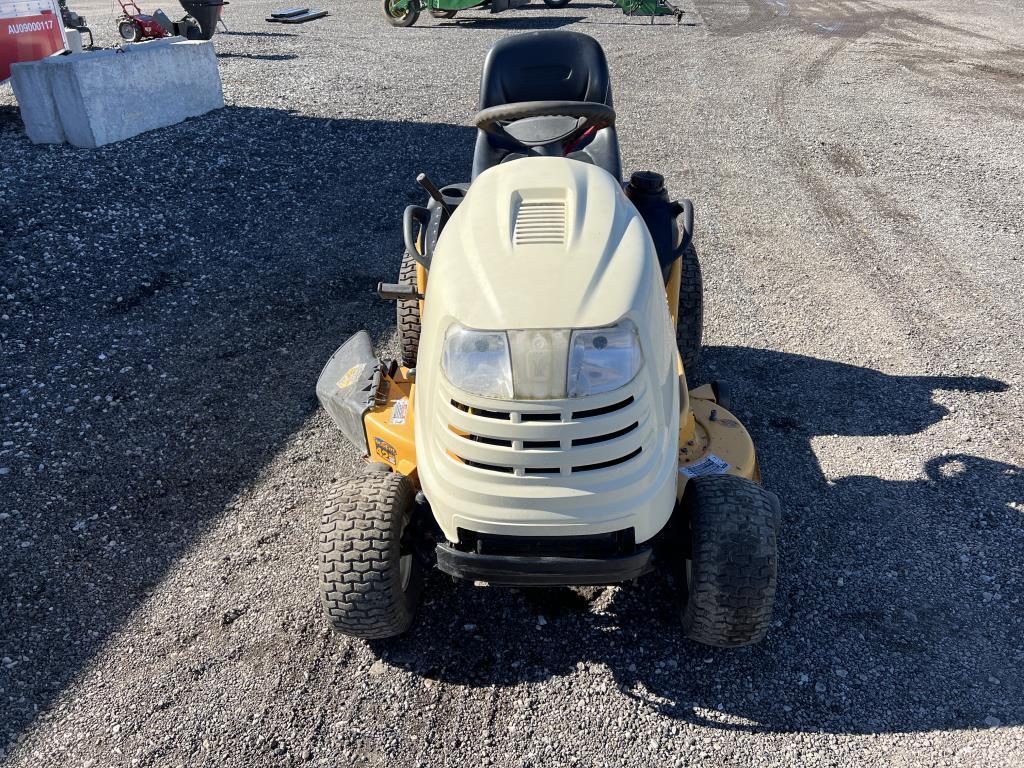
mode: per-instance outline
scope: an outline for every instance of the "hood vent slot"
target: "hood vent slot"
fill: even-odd
[[[513,241],[515,246],[534,245],[564,245],[566,241],[566,204],[564,200],[525,200],[520,203],[515,219]]]

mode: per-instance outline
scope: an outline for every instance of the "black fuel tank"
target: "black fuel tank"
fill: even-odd
[[[672,263],[680,254],[682,238],[677,219],[681,209],[678,203],[671,202],[662,175],[651,171],[639,171],[632,174],[624,189],[625,193],[637,209],[646,223],[655,246],[658,259],[666,280]]]

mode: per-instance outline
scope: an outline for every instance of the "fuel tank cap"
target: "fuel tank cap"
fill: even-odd
[[[652,171],[638,171],[631,174],[629,185],[640,191],[649,194],[656,194],[660,192],[664,189],[664,177],[659,173]]]

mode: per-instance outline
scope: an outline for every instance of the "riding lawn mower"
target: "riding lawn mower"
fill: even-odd
[[[384,15],[391,25],[401,27],[409,27],[415,24],[421,12],[428,11],[436,19],[454,19],[458,12],[475,8],[488,8],[492,14],[523,7],[530,4],[531,0],[384,0]],[[628,16],[649,16],[653,24],[655,16],[669,15],[675,16],[677,24],[681,21],[684,11],[674,5],[668,0],[611,0]],[[551,8],[565,8],[572,0],[543,0],[544,4]]]
[[[693,208],[689,201],[672,202],[660,174],[640,171],[623,184],[608,65],[599,43],[580,33],[549,31],[506,37],[492,47],[483,69],[471,182],[438,186],[421,174],[428,204],[406,208],[402,225],[406,248],[398,283],[377,285],[380,296],[396,302],[401,359],[379,360],[367,331],[356,333],[331,356],[316,385],[319,401],[342,432],[367,458],[365,469],[330,490],[321,522],[318,557],[322,606],[330,623],[344,634],[367,639],[397,636],[411,627],[428,568],[471,582],[524,587],[607,585],[636,580],[654,571],[672,575],[679,586],[682,628],[692,640],[728,648],[758,642],[768,630],[776,586],[779,499],[763,488],[752,438],[731,411],[724,386],[712,383],[689,389],[701,348],[703,304],[700,267],[692,244]]]

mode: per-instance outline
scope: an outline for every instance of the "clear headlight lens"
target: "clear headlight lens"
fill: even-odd
[[[568,397],[582,397],[611,391],[619,388],[630,382],[639,371],[643,360],[638,334],[632,324],[624,321],[614,326],[597,329],[573,331],[570,349],[567,384]]]
[[[498,331],[479,331],[465,328],[457,324],[452,324],[447,331],[443,348],[442,365],[444,373],[453,386],[466,392],[489,398],[512,399],[512,370],[506,333]]]
[[[637,330],[628,320],[605,328],[570,331],[546,329],[512,330],[507,332],[473,330],[454,323],[448,329],[443,347],[442,368],[451,385],[465,392],[493,399],[550,400],[599,394],[617,389],[629,383],[641,368],[643,360]]]

